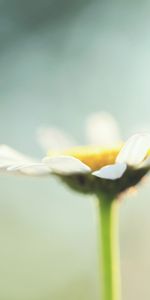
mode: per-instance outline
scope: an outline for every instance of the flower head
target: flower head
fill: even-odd
[[[92,116],[87,123],[88,133],[87,135],[90,141],[89,146],[71,146],[75,144],[73,141],[69,141],[68,137],[63,134],[59,131],[55,129],[41,129],[38,136],[43,148],[46,148],[48,155],[40,161],[25,156],[6,146],[2,145],[0,148],[0,167],[1,171],[14,174],[35,175],[45,176],[52,174],[57,176],[75,190],[85,193],[94,193],[98,194],[103,193],[111,193],[111,195],[116,195],[122,192],[128,188],[137,184],[145,174],[149,171],[150,167],[149,151],[150,147],[150,134],[146,133],[138,134],[133,135],[126,143],[121,142],[117,125],[114,119],[110,115],[102,113]]]

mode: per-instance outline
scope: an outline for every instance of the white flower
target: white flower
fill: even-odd
[[[87,136],[89,140],[89,146],[78,147],[72,147],[75,143],[72,139],[69,140],[68,136],[54,128],[46,129],[41,129],[38,133],[38,138],[43,148],[49,151],[47,156],[40,161],[33,159],[22,154],[5,145],[0,146],[0,171],[7,173],[41,176],[46,176],[51,174],[58,175],[70,185],[73,186],[75,181],[75,189],[82,189],[82,185],[84,185],[83,190],[88,191],[100,188],[106,189],[110,186],[117,192],[116,183],[117,182],[119,192],[135,184],[148,172],[150,164],[147,158],[150,147],[150,134],[146,133],[138,134],[133,135],[124,145],[121,142],[120,136],[116,121],[109,114],[103,113],[98,113],[91,116],[87,122]],[[114,187],[111,186],[109,182],[114,182]]]

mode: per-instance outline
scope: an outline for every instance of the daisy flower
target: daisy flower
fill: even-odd
[[[149,156],[150,142],[150,134],[146,133],[135,134],[128,139],[127,142],[123,143],[120,134],[117,124],[113,117],[106,113],[96,113],[87,119],[86,134],[89,145],[77,146],[73,139],[56,128],[43,128],[38,131],[38,139],[43,149],[47,152],[47,156],[41,160],[33,159],[24,155],[5,145],[0,146],[0,171],[5,173],[30,176],[46,176],[53,175],[58,177],[65,183],[74,190],[86,194],[92,194],[97,196],[97,205],[100,217],[100,223],[101,257],[101,268],[103,276],[103,282],[102,286],[103,292],[103,300],[119,300],[121,296],[119,286],[120,276],[118,262],[118,225],[117,227],[118,196],[131,187],[137,185],[150,169],[150,160]]]
[[[137,184],[140,180],[149,170],[150,165],[148,159],[148,152],[150,148],[150,136],[148,133],[136,134],[129,138],[125,144],[122,141],[116,121],[107,113],[98,113],[89,117],[87,121],[86,132],[88,139],[88,145],[80,146],[76,145],[72,138],[55,128],[43,128],[38,131],[38,139],[43,149],[47,152],[47,156],[39,160],[28,157],[5,145],[0,145],[0,170],[6,173],[19,174],[23,174],[29,176],[43,176],[56,175],[66,183],[73,189],[83,193],[96,194],[110,194],[114,196],[119,194],[125,190]]]

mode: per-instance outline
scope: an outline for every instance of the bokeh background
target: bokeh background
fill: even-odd
[[[128,137],[135,130],[141,126],[150,127],[150,38],[149,32],[150,24],[149,12],[150,8],[150,1],[144,1],[56,0],[0,0],[0,142],[5,143],[32,156],[42,157],[43,153],[38,146],[35,136],[37,128],[42,125],[51,125],[63,128],[81,143],[83,142],[85,121],[86,117],[92,112],[104,110],[113,114],[118,120],[124,138]],[[53,178],[45,179],[17,178],[0,176],[0,300],[97,300],[99,291],[96,246],[96,239],[95,210],[90,198],[83,197],[68,190]],[[150,299],[150,187],[149,182],[135,195],[131,195],[122,203],[120,217],[121,266],[123,282],[123,299],[130,300]]]

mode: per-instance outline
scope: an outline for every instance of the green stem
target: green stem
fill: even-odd
[[[99,210],[100,226],[100,230],[99,235],[100,233],[101,259],[100,264],[102,279],[102,286],[101,284],[102,292],[102,300],[121,300],[120,289],[120,275],[119,258],[118,235],[118,211],[119,201],[112,199],[108,197],[100,197],[99,202]]]

